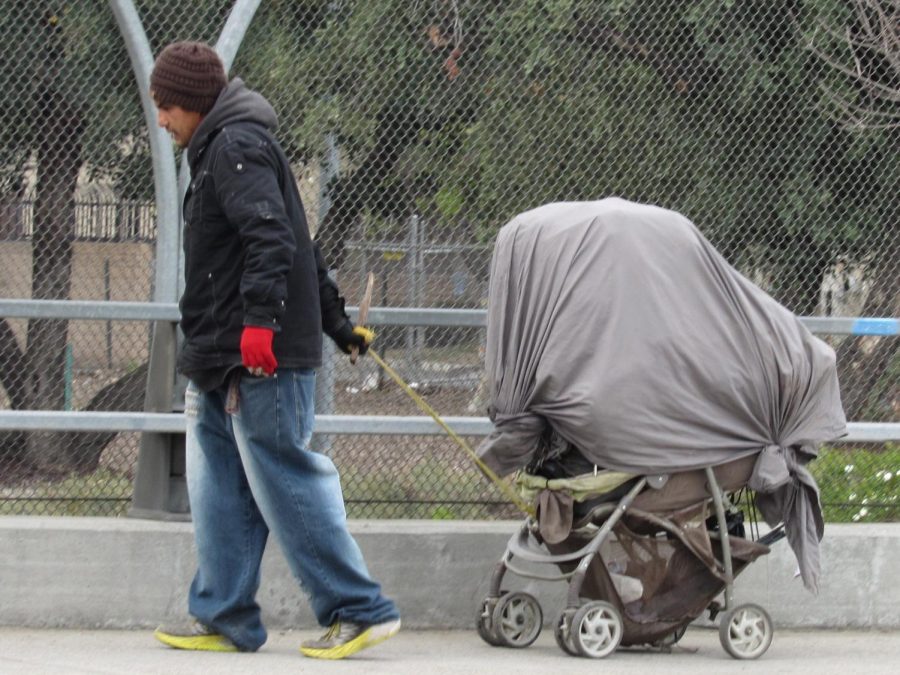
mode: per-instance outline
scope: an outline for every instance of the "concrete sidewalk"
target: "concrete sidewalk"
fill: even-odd
[[[900,662],[900,632],[817,630],[777,630],[770,650],[758,661],[737,661],[728,656],[720,646],[716,630],[692,626],[672,653],[622,649],[601,662],[564,655],[556,645],[551,630],[545,629],[534,645],[520,650],[493,648],[483,643],[473,631],[403,631],[394,639],[344,661],[318,661],[300,656],[298,646],[302,639],[315,635],[316,631],[274,632],[261,651],[254,654],[223,654],[176,651],[157,644],[150,631],[21,629],[8,627],[0,629],[0,673],[7,675],[163,674],[180,675],[314,673],[342,674],[439,675],[445,673],[505,673],[547,675],[564,672],[568,675],[607,673],[664,673],[668,675],[706,673],[810,673],[830,675],[897,673]]]

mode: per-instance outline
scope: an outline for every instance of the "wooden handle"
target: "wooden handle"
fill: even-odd
[[[364,296],[359,306],[357,321],[357,326],[365,326],[372,297],[374,285],[374,274],[370,271],[367,276],[367,281]],[[355,364],[359,355],[359,348],[355,345],[351,347],[350,360],[351,364]]]

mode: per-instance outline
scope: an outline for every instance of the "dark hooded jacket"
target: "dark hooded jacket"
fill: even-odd
[[[231,369],[241,364],[240,340],[244,325],[260,326],[274,329],[273,351],[280,367],[318,367],[322,360],[322,330],[334,336],[349,323],[336,285],[328,276],[323,257],[311,239],[302,203],[288,160],[271,131],[277,123],[275,111],[261,95],[248,89],[237,77],[224,89],[193,135],[186,151],[192,178],[184,199],[184,224],[185,288],[180,305],[184,341],[178,360],[178,369],[206,391],[221,385]]]

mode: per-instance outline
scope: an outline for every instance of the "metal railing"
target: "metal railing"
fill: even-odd
[[[136,431],[170,433],[184,433],[184,417],[178,413],[122,412],[29,411],[0,410],[0,430],[111,431]],[[161,303],[14,300],[0,299],[0,317],[33,319],[42,318],[93,320],[161,321],[176,322],[179,317],[178,305]],[[428,417],[316,415],[317,432],[322,434],[439,435],[444,431]],[[368,323],[374,326],[454,326],[481,327],[486,325],[487,310],[469,309],[393,308],[374,307],[369,310]],[[900,336],[900,320],[891,318],[847,317],[800,317],[800,321],[812,332],[845,335]],[[839,441],[871,443],[900,440],[900,423],[874,423],[852,422],[848,426],[849,434]],[[491,433],[493,425],[486,417],[453,417],[444,420],[459,435],[481,436]],[[357,307],[348,307],[348,313],[355,318]]]

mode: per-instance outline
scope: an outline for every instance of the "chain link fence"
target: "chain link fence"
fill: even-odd
[[[459,0],[271,0],[260,4],[231,70],[271,100],[280,117],[277,133],[291,159],[310,222],[351,306],[361,297],[367,272],[376,273],[374,305],[483,309],[493,236],[514,214],[547,202],[619,196],[685,212],[736,267],[799,315],[900,317],[900,76],[897,29],[900,9],[894,0],[761,1],[557,0],[506,2]],[[107,4],[15,0],[0,9],[0,298],[150,301],[153,297],[155,214],[148,135],[126,49]],[[150,335],[146,322],[0,319],[0,406],[20,410],[141,410]],[[340,468],[352,517],[497,517],[513,513],[449,437],[336,435],[323,440]],[[0,436],[0,513],[125,513],[131,492],[138,434],[3,432]],[[378,350],[444,415],[485,415],[481,328],[390,327],[379,331]],[[896,519],[900,448],[890,445],[831,449],[817,464],[830,519]],[[894,337],[828,336],[838,355],[845,409],[852,421],[900,421],[900,342]],[[234,3],[219,0],[135,2],[154,55],[169,41],[193,38],[215,43]],[[419,415],[420,411],[367,359],[354,368],[336,357],[321,374],[333,379],[334,414]]]

